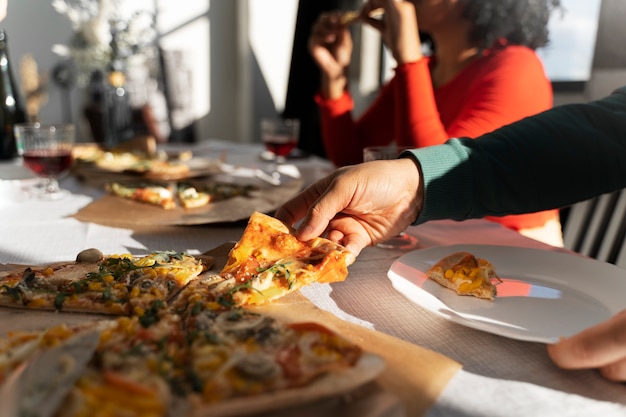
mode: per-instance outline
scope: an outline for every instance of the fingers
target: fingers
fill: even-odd
[[[608,379],[619,381],[626,381],[626,310],[607,321],[583,331],[569,338],[548,347],[548,353],[552,359],[558,366],[567,369],[599,368],[601,373]]]
[[[292,226],[306,216],[309,207],[313,206],[323,191],[325,190],[326,178],[324,178],[306,189],[282,205],[276,212],[274,216],[286,224]]]
[[[328,238],[341,244],[356,256],[359,255],[363,248],[372,244],[371,238],[363,221],[356,215],[350,215],[339,213],[329,222],[327,229]]]
[[[302,222],[296,230],[296,236],[302,240],[307,240],[320,235],[327,229],[331,221],[348,206],[353,189],[351,184],[347,184],[347,189],[337,185],[335,180],[338,175],[327,177],[325,181],[323,180],[316,183],[310,187],[311,191],[310,197],[319,196],[313,203],[309,204],[309,209]]]

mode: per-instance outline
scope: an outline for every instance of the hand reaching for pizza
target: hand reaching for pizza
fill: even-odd
[[[295,233],[300,240],[305,241],[321,235],[325,232],[328,238],[345,246],[357,256],[364,247],[378,243],[390,238],[402,231],[416,219],[421,205],[421,194],[418,189],[421,179],[415,162],[407,157],[395,160],[386,160],[374,161],[340,169],[310,186],[299,195],[286,203],[277,211],[276,217],[289,225],[293,225],[303,218]]]
[[[560,367],[568,369],[598,368],[601,374],[607,379],[615,381],[626,381],[626,309],[608,320],[585,330],[569,338],[552,345],[548,345],[548,352],[553,361]]]

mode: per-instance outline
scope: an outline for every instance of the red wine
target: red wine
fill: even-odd
[[[24,164],[38,175],[46,177],[56,177],[69,169],[72,163],[72,155],[70,150],[58,149],[43,149],[23,152]]]
[[[295,138],[283,136],[277,136],[269,137],[265,136],[264,141],[265,145],[268,150],[278,156],[284,157],[288,156],[293,149],[297,146],[297,139]]]

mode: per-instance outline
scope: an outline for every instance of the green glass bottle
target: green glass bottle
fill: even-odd
[[[14,131],[15,124],[26,122],[26,114],[20,92],[14,78],[9,57],[6,32],[0,29],[0,135],[0,160],[8,160],[17,156],[17,152]]]

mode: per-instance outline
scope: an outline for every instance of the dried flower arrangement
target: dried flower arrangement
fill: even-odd
[[[19,70],[20,75],[21,89],[26,101],[26,110],[28,121],[33,122],[39,121],[39,113],[40,109],[48,100],[47,88],[48,74],[39,72],[37,63],[31,54],[26,54],[21,58]]]
[[[59,13],[66,16],[71,23],[74,32],[72,37],[66,45],[53,45],[53,52],[61,56],[71,59],[78,68],[78,84],[84,86],[88,82],[89,78],[94,71],[99,70],[106,72],[116,65],[124,66],[130,59],[139,55],[150,55],[154,53],[154,44],[156,37],[156,31],[154,21],[154,11],[143,9],[128,12],[129,8],[124,6],[132,3],[133,0],[52,0],[52,7]]]

